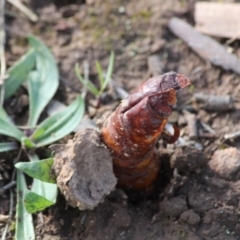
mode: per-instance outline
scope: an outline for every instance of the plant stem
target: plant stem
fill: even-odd
[[[5,23],[4,14],[5,4],[5,0],[0,0],[0,104],[3,105],[4,95],[4,85],[3,87],[4,80],[6,76],[5,77],[6,69],[6,63],[4,47],[5,43],[5,31],[4,27]]]

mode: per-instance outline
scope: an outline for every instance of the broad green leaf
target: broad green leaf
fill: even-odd
[[[35,146],[35,145],[28,137],[24,136],[21,140],[22,146],[23,146],[28,149],[34,148]]]
[[[81,74],[80,71],[78,64],[76,64],[75,67],[75,72],[77,76],[80,81],[89,91],[93,93],[93,94],[98,96],[99,94],[99,90],[95,87],[93,83],[89,81],[86,81]]]
[[[16,91],[25,80],[27,80],[28,74],[34,67],[35,65],[35,50],[33,49],[31,49],[24,55],[15,63],[7,70],[8,78],[4,81],[5,93],[5,99],[8,98],[16,92]]]
[[[57,185],[55,184],[44,182],[35,178],[34,177],[33,184],[31,190],[31,192],[33,192],[38,195],[37,200],[36,207],[35,211],[40,211],[39,209],[44,207],[45,208],[49,207],[51,205],[55,204],[57,195]],[[28,154],[28,156],[31,162],[41,162],[38,157],[35,153],[30,153],[32,154]],[[26,208],[32,211],[35,209],[31,207],[34,205],[30,202],[28,202],[25,204],[27,205]],[[30,205],[30,206],[28,205],[29,203]]]
[[[112,50],[110,57],[107,71],[106,76],[104,82],[104,83],[101,90],[103,91],[106,87],[109,82],[110,81],[113,70],[114,64],[114,59],[115,55],[113,51]]]
[[[49,207],[54,204],[54,203],[50,201],[42,196],[37,194],[37,193],[30,191],[29,191],[25,194],[24,199],[25,207],[28,213],[35,213],[43,210],[48,207]]]
[[[24,134],[24,133],[18,129],[11,123],[10,124],[10,120],[6,121],[0,118],[0,134],[6,135],[7,136],[12,137],[20,141],[21,143],[21,139],[26,136]]]
[[[77,127],[83,116],[85,109],[85,105],[83,100],[81,96],[79,95],[69,106],[60,112],[48,118],[39,125],[32,135],[31,138],[36,144],[37,147],[43,146],[54,142],[62,138],[70,133]]]
[[[1,105],[0,106],[0,119],[1,119],[7,122],[11,120],[9,119],[7,114]]]
[[[35,178],[45,182],[54,183],[56,183],[56,176],[52,173],[53,158],[50,158],[39,161],[25,162],[17,162],[19,163],[15,164],[15,167],[19,169],[25,173],[33,178]]]
[[[97,70],[100,83],[100,88],[101,90],[104,83],[103,72],[103,71],[101,66],[99,62],[97,60],[96,64],[96,68]]]
[[[11,123],[9,118],[7,114],[1,105],[0,108],[0,134],[6,135],[7,136],[12,137],[20,141],[21,141],[21,138],[25,136],[24,133],[17,128],[16,127],[16,126]]]
[[[29,73],[28,80],[28,87],[30,104],[30,108],[28,125],[32,127],[36,126],[38,120],[41,113],[46,106],[49,102],[55,93],[58,87],[59,83],[59,75],[57,66],[54,58],[52,54],[48,48],[40,41],[34,36],[29,36],[29,42],[31,46],[35,51],[36,61],[36,70]]]
[[[22,172],[18,170],[17,171],[17,197],[16,216],[16,224],[15,239],[17,240],[21,240],[25,239],[30,240],[34,240],[35,238],[34,228],[33,224],[32,215],[27,212],[24,205],[24,194],[26,193],[27,189],[26,182]]]
[[[0,152],[4,152],[12,150],[14,150],[18,149],[18,147],[17,143],[13,142],[3,142],[5,143],[0,143]]]
[[[50,183],[44,182],[40,180],[36,179],[34,179],[33,184],[31,190],[32,191],[43,197],[52,202],[52,204],[56,203],[57,193],[57,184]]]

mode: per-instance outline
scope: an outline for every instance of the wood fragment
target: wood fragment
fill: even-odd
[[[201,93],[197,93],[193,95],[197,103],[200,103],[200,107],[207,110],[211,111],[215,111],[220,112],[230,110],[234,108],[234,105],[232,97],[229,95],[209,95]]]
[[[189,138],[193,140],[197,138],[198,136],[197,119],[196,115],[189,112],[190,111],[184,110],[183,111],[184,115],[186,119],[188,128],[188,134]]]
[[[195,30],[191,25],[180,19],[175,17],[170,20],[168,27],[171,31],[178,37],[182,39],[186,44],[202,58],[207,61],[209,61],[213,64],[221,67],[225,70],[231,70],[240,75],[240,62],[239,58],[235,55],[230,53],[220,44],[216,41],[210,37],[204,35]]]
[[[216,133],[211,127],[202,121],[200,121],[200,123],[204,129],[213,135],[217,134]]]
[[[225,134],[224,137],[225,140],[234,139],[240,137],[240,130],[238,131],[233,133]]]
[[[196,24],[196,29],[202,33],[207,34],[218,37],[234,38],[235,40],[236,38],[240,39],[240,3],[206,2],[196,2],[195,7],[194,17]]]
[[[16,182],[15,181],[11,181],[11,182],[7,184],[1,188],[0,189],[0,196],[2,194],[7,190],[16,185]]]

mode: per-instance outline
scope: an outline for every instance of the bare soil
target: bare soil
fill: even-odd
[[[74,66],[77,61],[82,68],[84,59],[88,61],[90,68],[90,77],[97,85],[97,75],[94,62],[98,60],[106,69],[110,50],[115,51],[116,57],[113,78],[115,82],[129,92],[133,91],[148,75],[147,58],[154,53],[160,54],[162,72],[175,71],[190,77],[192,86],[178,95],[177,121],[181,130],[181,136],[188,138],[188,127],[185,121],[179,121],[184,116],[182,109],[187,109],[197,116],[198,122],[203,121],[216,131],[215,136],[203,135],[191,141],[184,147],[169,146],[160,142],[158,148],[162,165],[160,180],[162,184],[152,197],[132,201],[121,189],[117,189],[105,198],[104,202],[92,210],[81,211],[77,208],[69,207],[60,193],[56,205],[44,211],[42,215],[34,216],[37,239],[76,240],[80,239],[89,240],[118,239],[155,240],[202,240],[231,240],[240,239],[240,180],[239,155],[240,139],[224,140],[224,134],[240,130],[240,76],[213,66],[202,60],[168,30],[167,25],[170,18],[176,15],[193,25],[194,1],[170,0],[131,0],[112,0],[102,1],[98,0],[72,1],[36,1],[29,3],[39,15],[39,21],[33,24],[23,17],[7,17],[7,43],[6,47],[7,63],[10,65],[20,57],[27,49],[26,37],[29,32],[39,36],[52,50],[60,69],[61,83],[55,98],[67,104],[81,91],[81,85],[74,74]],[[216,113],[204,110],[192,100],[192,94],[199,93],[222,95],[230,94],[234,100],[234,109]],[[25,89],[21,89],[15,97],[5,104],[8,111],[18,124],[24,122],[28,101]],[[0,160],[1,185],[8,184],[12,172],[12,155],[1,155]],[[116,106],[116,96],[108,91],[101,107],[98,111],[100,115]],[[7,190],[0,198],[0,214],[9,214],[9,194]],[[240,58],[240,41],[234,41],[227,47]],[[90,93],[87,98],[87,113],[91,116],[94,98]],[[227,39],[216,39],[224,45]],[[223,164],[219,163],[219,159],[225,159]],[[8,238],[11,239],[11,231]]]

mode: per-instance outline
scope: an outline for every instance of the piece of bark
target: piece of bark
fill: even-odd
[[[103,202],[105,196],[109,194],[114,189],[117,182],[116,178],[113,172],[112,161],[110,154],[105,145],[100,142],[100,133],[93,129],[86,129],[76,134],[73,140],[69,140],[66,145],[60,144],[51,146],[51,148],[55,154],[53,168],[57,177],[57,182],[58,186],[65,197],[69,205],[75,207],[77,206],[80,210],[91,209],[95,207],[101,202]]]
[[[197,138],[198,136],[197,119],[196,115],[189,112],[190,111],[184,110],[183,109],[184,115],[185,117],[187,122],[188,128],[188,134],[189,138],[193,140]]]
[[[221,67],[226,70],[231,70],[240,75],[240,62],[239,58],[235,55],[230,53],[220,44],[216,41],[210,37],[204,35],[195,30],[193,27],[184,21],[178,18],[174,17],[170,21],[168,26],[171,31],[177,36],[183,40],[186,44],[202,58],[207,61],[209,61],[213,64]]]
[[[196,24],[195,28],[199,31],[203,33],[218,37],[235,38],[240,39],[240,3],[205,2],[197,2],[195,5],[195,12],[194,17]]]
[[[229,95],[209,95],[201,93],[197,93],[193,95],[197,103],[200,103],[201,108],[211,111],[221,112],[224,111],[230,110],[234,108],[234,105],[232,97]]]

